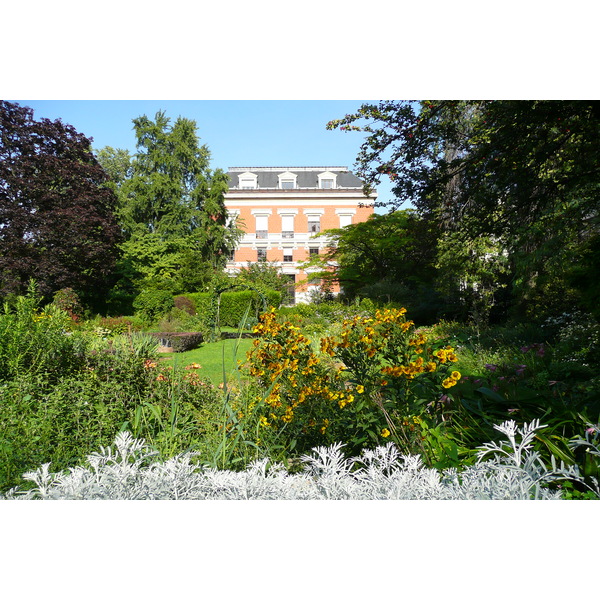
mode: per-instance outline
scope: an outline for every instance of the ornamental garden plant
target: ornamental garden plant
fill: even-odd
[[[260,316],[246,357],[239,351],[239,369],[208,379],[196,349],[186,363],[187,352],[178,353],[176,361],[164,361],[156,352],[156,340],[146,334],[136,317],[85,321],[54,305],[42,307],[33,286],[28,295],[5,307],[0,317],[2,364],[0,395],[3,417],[0,423],[0,492],[23,484],[22,492],[36,482],[23,483],[22,474],[50,462],[55,473],[77,468],[100,447],[108,447],[124,431],[144,443],[165,464],[179,465],[175,457],[191,452],[186,460],[190,472],[204,464],[221,473],[243,473],[254,464],[282,464],[288,474],[301,473],[304,458],[320,447],[328,461],[338,455],[349,461],[388,446],[404,456],[418,456],[426,473],[463,473],[462,477],[477,477],[478,447],[502,443],[497,425],[513,418],[520,423],[543,422],[528,439],[537,461],[550,471],[561,462],[573,478],[544,479],[543,487],[552,497],[595,498],[600,461],[597,451],[598,416],[594,409],[593,381],[560,374],[567,358],[575,356],[571,342],[568,353],[552,340],[534,341],[495,328],[496,342],[472,337],[467,327],[447,324],[418,328],[402,307],[334,304],[321,312],[337,317],[311,327],[314,310],[270,310]]]

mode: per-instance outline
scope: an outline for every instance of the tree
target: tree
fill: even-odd
[[[282,273],[281,268],[274,263],[264,261],[260,262],[248,262],[247,266],[239,270],[235,278],[235,283],[246,284],[262,291],[273,290],[281,292],[284,296],[288,293],[289,281]]]
[[[108,176],[109,180],[106,184],[114,190],[118,191],[123,183],[131,176],[131,163],[132,159],[128,150],[120,149],[115,149],[109,146],[107,146],[97,151],[96,158]]]
[[[62,121],[34,120],[32,109],[2,100],[0,104],[0,247],[0,295],[5,296],[12,293],[23,294],[31,277],[37,281],[40,293],[49,300],[55,291],[71,287],[87,302],[98,301],[102,292],[109,284],[118,254],[118,243],[123,239],[115,217],[116,197],[105,185],[107,176],[92,154],[90,140]]]
[[[436,244],[438,233],[430,221],[420,218],[414,210],[399,210],[384,215],[372,214],[367,221],[350,225],[340,229],[327,230],[321,234],[332,238],[332,244],[328,251],[311,259],[306,266],[320,266],[322,270],[320,275],[323,279],[338,282],[347,298],[361,297],[399,302],[411,306],[412,315],[425,300],[425,296],[434,296],[433,281],[435,276]]]
[[[199,145],[195,121],[180,117],[171,125],[164,112],[158,111],[153,122],[145,115],[133,120],[137,143],[137,152],[130,162],[124,151],[106,147],[99,152],[99,157],[110,171],[119,197],[119,220],[127,238],[122,246],[123,256],[119,266],[122,277],[115,291],[131,295],[145,287],[160,287],[178,293],[200,288],[223,268],[240,235],[234,223],[229,223],[224,203],[224,195],[228,188],[228,177],[221,169],[209,170],[210,153],[206,145]]]
[[[388,204],[393,207],[410,200],[423,215],[438,223],[445,231],[459,231],[473,239],[485,239],[506,254],[516,300],[526,307],[539,284],[554,278],[559,286],[564,284],[571,253],[582,241],[598,233],[592,219],[598,214],[598,177],[600,170],[600,106],[597,102],[577,101],[426,101],[419,104],[406,102],[382,102],[377,105],[363,105],[356,114],[331,122],[327,127],[363,131],[368,134],[357,158],[358,173],[371,187],[386,175],[393,179],[395,199]]]

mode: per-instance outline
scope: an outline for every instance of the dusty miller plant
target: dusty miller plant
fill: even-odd
[[[302,457],[304,471],[290,475],[280,464],[271,465],[267,459],[255,461],[243,472],[235,472],[194,464],[194,453],[183,454],[162,462],[143,440],[136,439],[128,432],[118,433],[113,448],[104,448],[88,456],[87,464],[61,473],[50,473],[49,463],[23,476],[36,486],[27,492],[15,487],[5,495],[5,499],[309,499],[351,500],[410,499],[464,500],[475,499],[560,499],[560,492],[547,489],[542,484],[561,478],[581,479],[576,468],[552,465],[552,469],[547,469],[531,446],[535,431],[541,427],[537,420],[519,429],[512,420],[496,427],[509,439],[507,443],[488,443],[480,449],[479,462],[460,471],[451,469],[441,473],[424,466],[420,457],[401,455],[393,444],[363,451],[359,457],[346,458],[342,451],[342,444],[315,448],[311,454]]]

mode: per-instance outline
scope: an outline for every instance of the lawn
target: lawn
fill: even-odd
[[[203,367],[200,371],[201,376],[210,378],[213,384],[217,385],[223,381],[223,369],[228,379],[234,376],[239,361],[245,361],[247,351],[251,348],[253,340],[248,338],[241,339],[230,339],[222,340],[212,343],[207,343],[196,349],[184,352],[160,354],[161,359],[175,367],[198,363]]]

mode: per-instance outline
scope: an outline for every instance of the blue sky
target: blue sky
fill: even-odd
[[[164,100],[14,100],[34,110],[34,118],[62,119],[93,140],[93,148],[99,149],[105,146],[127,149],[132,153],[136,152],[132,119],[145,114],[152,119],[158,110],[164,110],[173,121],[179,116],[196,120],[201,143],[207,145],[211,152],[213,168],[256,166],[347,166],[352,170],[363,136],[360,132],[327,131],[326,122],[357,110],[363,100]],[[385,180],[378,188],[379,200],[391,198],[391,183]]]

